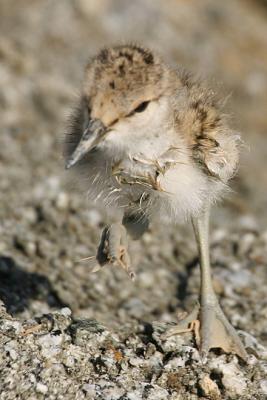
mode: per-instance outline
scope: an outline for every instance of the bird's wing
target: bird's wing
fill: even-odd
[[[227,182],[235,173],[237,169],[239,154],[239,136],[227,131],[222,131],[217,133],[216,138],[207,136],[202,136],[196,140],[192,150],[194,160],[211,175],[225,182]]]

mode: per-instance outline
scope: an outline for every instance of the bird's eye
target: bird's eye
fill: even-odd
[[[139,113],[144,111],[147,107],[149,103],[149,101],[144,101],[146,102],[143,102],[136,107],[134,111],[134,112],[138,112]]]

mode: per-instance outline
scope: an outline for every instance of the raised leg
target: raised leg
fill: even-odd
[[[135,275],[130,266],[130,258],[128,252],[128,246],[127,233],[125,227],[120,223],[114,223],[104,228],[101,238],[97,253],[96,259],[99,265],[99,266],[94,269],[95,271],[104,265],[109,264],[123,268],[127,272],[131,279],[134,279]]]
[[[235,330],[229,322],[223,312],[220,306],[212,285],[209,252],[209,209],[204,214],[192,220],[199,252],[201,273],[200,306],[197,314],[196,310],[191,314],[169,333],[165,334],[165,337],[171,334],[178,334],[184,332],[186,322],[188,330],[195,330],[195,325],[192,324],[197,318],[200,322],[200,338],[196,337],[197,344],[200,349],[201,355],[205,359],[208,353],[211,348],[221,348],[226,352],[238,354],[242,359],[246,360],[247,354],[245,349],[238,335]]]
[[[92,265],[91,272],[99,271],[101,268],[107,265],[112,265],[120,267],[124,269],[133,281],[135,277],[135,273],[131,268],[131,264],[128,249],[128,236],[135,240],[140,238],[147,230],[149,225],[149,220],[138,212],[126,212],[121,222],[114,223],[105,227],[102,233],[96,256],[87,257],[78,261],[91,261]]]

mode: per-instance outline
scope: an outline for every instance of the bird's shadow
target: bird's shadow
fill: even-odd
[[[28,308],[31,299],[37,299],[41,301],[44,301],[52,307],[64,307],[65,305],[59,298],[56,292],[53,288],[49,280],[46,276],[37,273],[24,271],[22,267],[20,267],[13,258],[6,256],[0,256],[0,300],[2,300],[8,312],[13,315],[21,312]]]

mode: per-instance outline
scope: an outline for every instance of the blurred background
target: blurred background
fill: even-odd
[[[176,307],[197,298],[198,270],[194,269],[196,253],[191,230],[182,235],[184,227],[169,228],[154,226],[139,245],[141,250],[139,260],[133,260],[137,264],[139,279],[133,286],[123,271],[106,268],[98,274],[90,275],[86,263],[76,263],[80,258],[93,255],[107,217],[93,204],[88,204],[86,199],[68,185],[64,170],[61,145],[67,117],[79,91],[85,63],[101,46],[128,41],[138,42],[159,52],[170,63],[178,63],[203,77],[225,102],[225,113],[229,115],[231,126],[241,134],[244,142],[242,160],[238,177],[233,182],[233,192],[213,215],[214,232],[213,241],[215,264],[217,255],[227,261],[228,251],[246,260],[247,253],[239,254],[237,249],[245,228],[249,233],[244,246],[253,246],[259,231],[266,243],[267,174],[266,170],[267,148],[267,2],[263,0],[96,0],[0,0],[0,175],[1,217],[0,236],[0,294],[10,312],[25,318],[64,305],[71,307],[76,315],[92,316],[108,323],[144,318],[153,319],[160,317],[167,320],[174,316]],[[217,280],[217,290],[223,295],[228,278],[218,264],[214,269]],[[251,275],[241,274],[234,284],[249,291]],[[250,321],[258,333],[262,332],[262,326],[256,326],[257,312],[252,308]],[[253,247],[254,258],[264,265],[262,246],[259,251]],[[264,272],[259,272],[258,279],[262,282]],[[221,247],[221,253],[216,252],[217,241]],[[245,321],[240,320],[238,325],[245,328]],[[186,283],[191,271],[194,277]],[[257,296],[254,292],[253,302],[257,303]],[[231,245],[226,241],[231,236]],[[260,289],[258,296],[264,297]]]
[[[0,144],[1,158],[1,192],[9,206],[12,187],[16,198],[18,190],[23,197],[26,184],[35,190],[38,183],[46,181],[52,176],[60,174],[62,169],[60,140],[63,134],[66,117],[79,90],[84,66],[91,55],[95,54],[101,46],[128,41],[135,41],[159,51],[170,63],[179,63],[208,80],[210,84],[226,102],[224,111],[230,115],[232,127],[241,133],[245,143],[239,177],[236,183],[236,195],[230,199],[237,213],[248,212],[260,217],[258,223],[265,223],[267,218],[266,208],[267,204],[266,188],[267,184],[267,175],[265,171],[267,123],[267,3],[263,0],[228,0],[221,2],[214,0],[143,0],[71,0],[62,1],[0,0],[0,72],[1,140]]]

